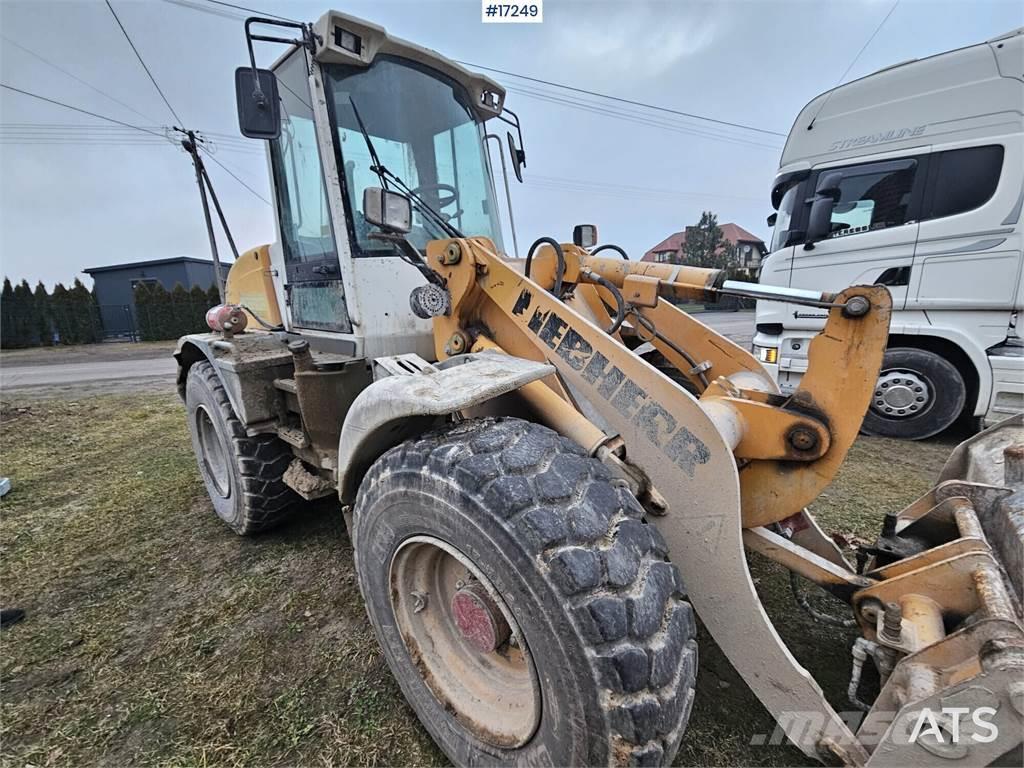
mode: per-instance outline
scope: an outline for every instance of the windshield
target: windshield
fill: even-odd
[[[782,195],[777,211],[777,215],[770,248],[770,252],[776,251],[786,243],[791,225],[797,199],[797,190],[801,182],[794,180]]]
[[[323,67],[331,96],[344,184],[355,256],[392,254],[392,245],[368,237],[374,228],[365,221],[362,209],[364,188],[384,185],[371,167],[373,163],[356,115],[357,111],[381,163],[465,236],[489,236],[501,250],[501,235],[483,140],[483,128],[471,109],[468,95],[459,84],[428,68],[402,58],[379,55],[369,69],[339,64]],[[422,251],[430,240],[447,237],[442,228],[414,208],[410,241]]]

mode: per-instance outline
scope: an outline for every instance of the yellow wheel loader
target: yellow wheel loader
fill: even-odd
[[[670,764],[680,744],[693,701],[697,661],[694,610],[742,677],[799,750],[826,763],[850,765],[986,765],[1019,749],[1024,711],[1024,633],[1020,613],[1024,476],[1020,416],[959,446],[933,490],[904,510],[886,515],[875,544],[860,548],[854,567],[804,509],[832,480],[859,430],[875,386],[888,332],[891,299],[883,286],[855,286],[833,294],[732,284],[721,271],[608,257],[592,226],[577,226],[570,243],[542,237],[518,260],[503,249],[487,142],[497,140],[518,174],[526,156],[511,129],[503,141],[488,128],[503,121],[519,132],[499,84],[364,21],[331,11],[311,26],[250,18],[246,38],[287,46],[271,71],[242,66],[236,74],[241,130],[267,142],[279,236],[275,244],[248,251],[230,268],[226,303],[207,316],[213,332],[183,337],[178,345],[179,383],[200,469],[217,514],[240,535],[260,532],[306,500],[338,494],[367,611],[391,671],[426,729],[455,764],[574,765]],[[837,711],[783,643],[763,608],[746,564],[752,550],[844,600],[860,636],[851,650],[849,711]],[[827,310],[827,326],[811,343],[809,368],[797,392],[784,397],[754,356],[677,308],[676,301],[713,302],[730,295],[768,296]],[[867,702],[859,680],[869,665],[880,675],[880,694]]]

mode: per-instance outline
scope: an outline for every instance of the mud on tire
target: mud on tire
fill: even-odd
[[[217,515],[239,535],[250,535],[268,529],[281,521],[302,499],[283,483],[282,476],[294,457],[287,445],[274,435],[249,436],[234,411],[214,367],[208,361],[200,361],[190,368],[186,384],[185,399],[189,430],[202,477]]]
[[[438,744],[456,764],[669,765],[678,748],[692,705],[697,661],[694,620],[677,569],[667,559],[667,546],[658,532],[643,521],[643,510],[627,488],[613,481],[606,468],[571,441],[542,426],[511,418],[466,421],[409,441],[389,451],[372,466],[360,488],[354,512],[353,537],[357,571],[368,612],[386,658],[408,701]],[[465,556],[495,588],[521,631],[536,674],[541,709],[536,728],[524,742],[508,748],[489,743],[450,703],[440,702],[424,676],[421,656],[412,652],[397,620],[391,577],[395,557],[404,544],[428,537],[445,542]]]

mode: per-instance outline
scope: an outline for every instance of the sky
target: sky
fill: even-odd
[[[347,0],[335,6],[454,59],[760,129],[754,131],[632,107],[513,77],[487,73],[510,90],[505,104],[521,116],[527,160],[523,185],[512,180],[513,207],[520,248],[542,234],[569,241],[574,223],[597,223],[601,242],[617,243],[636,258],[666,236],[698,221],[704,209],[768,239],[769,192],[785,136],[801,108],[816,95],[836,85],[848,67],[847,81],[898,62],[982,41],[1024,24],[1024,5],[1017,0],[902,0],[859,58],[854,58],[893,6],[892,0],[730,0],[722,2],[546,0],[542,24],[482,24],[479,0]],[[164,126],[179,124],[140,64],[103,0],[0,0],[0,82],[155,132],[126,129],[6,90],[0,90],[0,274],[19,280],[70,283],[86,267],[186,255],[209,258],[209,245],[189,155],[164,137]],[[207,166],[240,249],[272,241],[275,235],[271,197],[262,143],[238,135],[232,73],[247,60],[241,11],[199,0],[110,0],[169,103],[184,123],[212,137],[215,161]],[[327,8],[323,0],[229,0],[260,11],[314,22]],[[267,65],[280,53],[280,46],[263,45],[257,61]]]

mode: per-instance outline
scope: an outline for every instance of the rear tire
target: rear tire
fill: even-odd
[[[284,483],[282,477],[294,457],[288,446],[275,435],[248,436],[244,426],[235,413],[214,367],[206,360],[195,363],[189,370],[185,392],[185,399],[189,428],[201,475],[216,513],[230,528],[240,535],[250,535],[266,530],[280,522],[303,499]]]
[[[967,390],[962,374],[952,363],[935,353],[920,349],[896,347],[886,350],[878,382],[862,425],[862,431],[869,435],[918,440],[934,436],[951,426],[963,412]]]
[[[606,468],[569,440],[540,425],[508,418],[474,420],[452,425],[391,449],[372,466],[359,489],[354,512],[353,539],[357,573],[369,616],[390,667],[411,706],[444,752],[456,765],[668,765],[678,749],[693,701],[697,656],[693,614],[660,533],[643,521],[643,510],[627,488],[613,482]],[[459,593],[469,588],[490,593],[517,641],[480,650],[461,626],[445,630]],[[495,637],[485,619],[486,638]],[[503,705],[508,716],[494,717]]]

